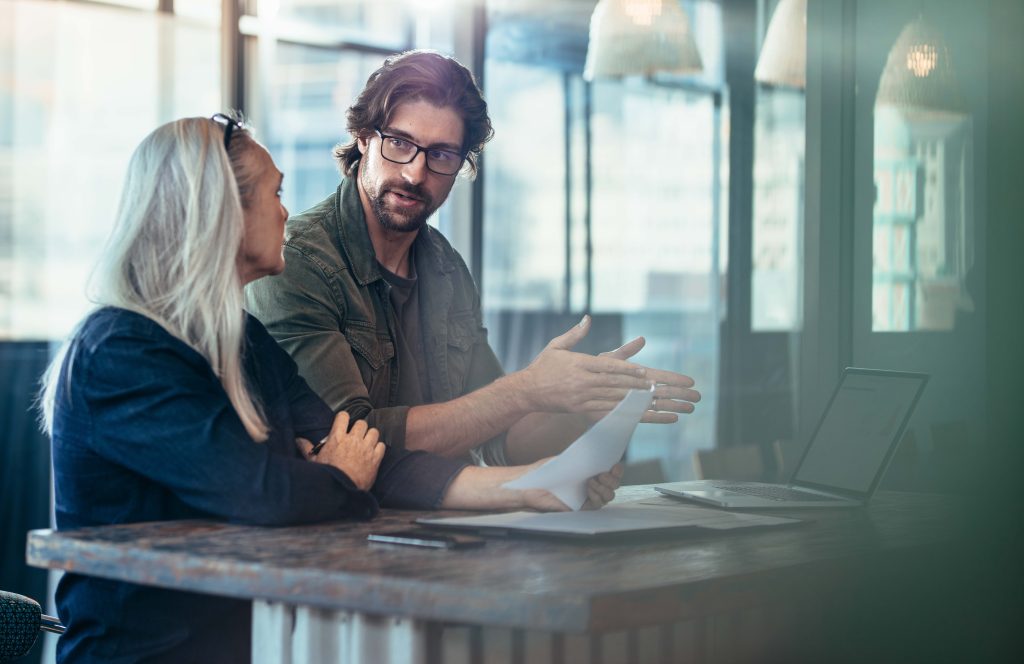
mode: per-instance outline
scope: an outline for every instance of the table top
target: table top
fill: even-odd
[[[442,621],[573,632],[613,630],[675,621],[758,603],[768,594],[811,583],[826,583],[885,561],[907,560],[956,537],[965,512],[954,498],[940,495],[881,492],[864,508],[772,512],[806,520],[798,526],[724,533],[674,533],[654,539],[588,542],[491,537],[482,549],[432,550],[367,544],[367,533],[406,526],[425,512],[385,510],[371,522],[344,521],[285,528],[265,528],[206,521],[154,522],[63,531],[39,530],[28,534],[27,560],[32,565],[181,590]],[[620,488],[616,502],[655,496],[649,486]],[[433,515],[467,514],[447,511]]]

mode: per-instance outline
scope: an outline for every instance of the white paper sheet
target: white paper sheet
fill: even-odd
[[[620,460],[638,423],[651,403],[653,390],[630,390],[620,403],[561,453],[540,467],[504,485],[509,488],[518,489],[538,488],[547,490],[573,510],[580,510],[586,499],[586,482],[590,477],[607,471]]]

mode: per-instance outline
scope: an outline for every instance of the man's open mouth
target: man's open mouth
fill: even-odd
[[[392,189],[388,191],[393,194],[402,200],[412,202],[423,202],[423,198],[412,193],[400,190]]]

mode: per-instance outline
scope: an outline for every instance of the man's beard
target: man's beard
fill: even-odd
[[[383,228],[390,231],[406,233],[418,232],[426,223],[428,219],[438,208],[440,204],[435,204],[429,194],[419,185],[396,184],[388,182],[383,184],[377,192],[368,196],[373,210],[378,221]],[[389,191],[399,193],[408,194],[422,201],[424,205],[422,212],[413,216],[407,216],[389,209],[385,202],[385,196]],[[365,190],[367,183],[363,182]]]

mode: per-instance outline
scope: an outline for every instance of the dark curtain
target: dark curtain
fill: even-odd
[[[48,440],[40,431],[34,405],[40,377],[48,361],[50,345],[46,342],[0,342],[0,441],[0,557],[0,589],[21,594],[37,600],[46,608],[47,571],[28,567],[25,563],[26,532],[30,530],[50,527],[50,454]],[[41,637],[27,657],[20,662],[37,662],[41,659]]]

